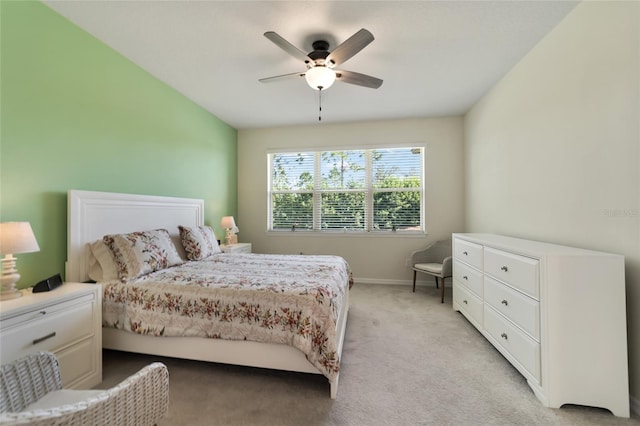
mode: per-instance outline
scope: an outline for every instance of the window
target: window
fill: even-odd
[[[424,232],[423,209],[423,192],[424,149],[417,147],[328,151],[282,152],[268,154],[270,179],[269,184],[269,231],[293,231],[406,232]]]

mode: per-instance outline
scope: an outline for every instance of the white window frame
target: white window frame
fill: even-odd
[[[341,147],[267,150],[267,205],[267,232],[276,234],[321,235],[341,234],[364,235],[425,235],[427,231],[425,225],[425,212],[426,208],[425,193],[426,144],[404,144],[400,145],[389,145],[358,147]],[[401,149],[412,148],[420,149],[420,188],[395,188],[377,189],[373,187],[373,169],[371,152],[375,150],[388,149]],[[414,191],[420,193],[420,230],[399,229],[395,230],[383,230],[373,229],[374,206],[373,205],[374,193],[379,192],[396,192]],[[356,151],[361,150],[366,151],[365,162],[366,171],[365,176],[365,187],[361,189],[321,189],[321,182],[322,178],[320,170],[321,162],[320,158],[323,152],[350,151]],[[365,224],[364,229],[321,229],[320,202],[322,194],[330,192],[344,193],[349,192],[365,192]],[[276,154],[293,154],[296,153],[314,153],[314,190],[298,190],[272,191],[273,162],[272,156]],[[273,229],[273,211],[272,198],[274,193],[311,193],[313,200],[313,229]]]

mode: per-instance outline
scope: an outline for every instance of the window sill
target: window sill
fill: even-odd
[[[427,236],[428,232],[416,231],[377,231],[373,232],[355,231],[290,231],[266,231],[265,233],[270,237],[318,237],[335,238],[339,237],[360,238],[423,238]]]

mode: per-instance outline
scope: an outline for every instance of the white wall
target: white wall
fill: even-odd
[[[640,25],[640,2],[585,2],[580,4],[465,116],[466,226],[468,232],[492,232],[623,254],[626,258],[627,309],[631,392],[637,402],[640,392],[640,177],[640,87]]]
[[[241,242],[252,242],[254,252],[273,253],[336,254],[342,256],[349,262],[357,282],[371,282],[409,284],[413,273],[404,263],[412,251],[438,239],[449,238],[451,233],[462,231],[464,219],[463,206],[463,126],[461,117],[444,118],[399,120],[343,124],[324,124],[296,127],[243,130],[238,131],[238,214],[237,223],[241,231],[238,235]],[[267,233],[267,149],[294,147],[298,149],[326,147],[355,147],[356,146],[408,143],[426,147],[426,192],[425,199],[427,236],[343,236],[339,235],[323,236],[305,236],[301,231],[275,235]]]

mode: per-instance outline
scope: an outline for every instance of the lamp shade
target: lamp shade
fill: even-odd
[[[233,216],[226,216],[222,218],[221,223],[221,227],[225,229],[232,229],[236,227],[236,225]]]
[[[0,254],[10,254],[36,252],[40,250],[40,249],[29,222],[5,222],[0,224]]]
[[[316,90],[325,90],[329,88],[335,81],[336,77],[336,73],[331,69],[324,66],[317,66],[309,69],[305,74],[305,78],[307,82],[310,87]]]

